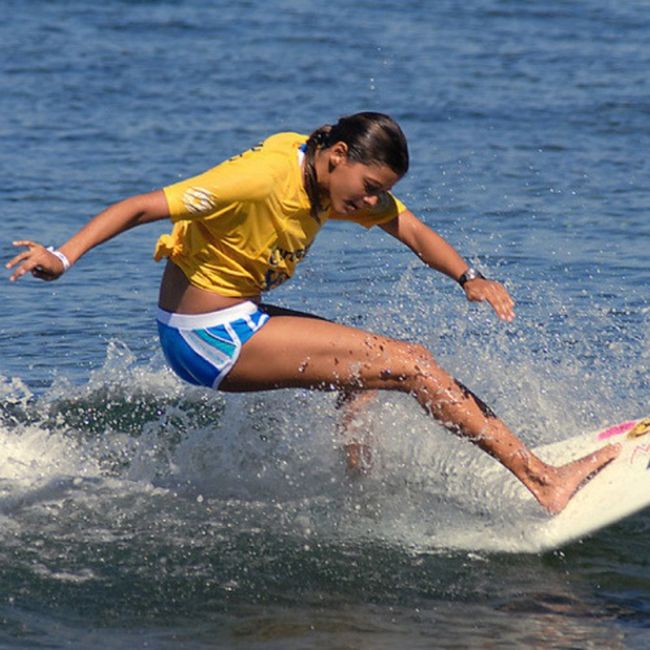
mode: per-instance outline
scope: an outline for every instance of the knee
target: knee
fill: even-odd
[[[458,397],[458,388],[454,383],[453,378],[438,364],[430,351],[422,345],[416,344],[408,344],[403,349],[403,357],[406,361],[404,373],[397,388],[415,397],[428,413],[432,412],[441,399],[455,401]]]
[[[435,359],[430,351],[423,345],[415,343],[404,343],[402,353],[410,366],[418,373],[429,371],[437,366]]]
[[[402,342],[398,344],[393,358],[397,361],[396,366],[393,376],[399,375],[404,383],[405,390],[411,390],[417,387],[421,383],[429,381],[438,375],[440,371],[435,359],[432,354],[427,348],[420,344],[414,343],[404,343]]]

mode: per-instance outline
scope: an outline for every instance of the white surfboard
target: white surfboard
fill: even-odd
[[[547,521],[536,532],[543,550],[556,549],[621,520],[650,506],[650,416],[640,420],[631,420],[614,425],[600,431],[581,435],[556,443],[540,447],[534,450],[543,460],[556,464],[561,464],[592,452],[610,442],[622,443],[621,454],[580,489],[562,512]]]

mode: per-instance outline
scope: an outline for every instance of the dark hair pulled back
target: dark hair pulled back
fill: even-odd
[[[350,161],[370,165],[386,165],[400,177],[407,173],[409,165],[409,158],[407,141],[399,125],[390,117],[384,114],[373,112],[361,112],[352,115],[341,117],[335,125],[324,125],[313,131],[306,142],[305,165],[305,179],[306,189],[311,205],[311,215],[318,220],[318,214],[321,209],[318,184],[314,162],[316,151],[320,149],[326,149],[338,142],[344,142],[348,148],[348,157]]]

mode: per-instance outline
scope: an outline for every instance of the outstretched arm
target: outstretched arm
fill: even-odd
[[[169,217],[167,201],[162,190],[130,197],[110,206],[93,218],[59,248],[72,265],[84,254],[94,247],[135,226]],[[41,245],[30,240],[15,241],[14,246],[22,246],[28,248],[14,257],[6,266],[10,269],[16,267],[9,280],[14,281],[28,273],[44,280],[55,280],[63,274],[64,268],[61,259]]]
[[[380,226],[388,233],[406,245],[430,267],[458,281],[462,274],[469,268],[467,263],[453,247],[442,237],[425,224],[407,209],[391,221]],[[468,299],[472,301],[487,301],[494,309],[498,316],[504,320],[511,321],[514,317],[514,302],[505,287],[496,281],[483,278],[476,278],[465,282],[463,288]]]

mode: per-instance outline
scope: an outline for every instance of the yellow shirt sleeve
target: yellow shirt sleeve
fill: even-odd
[[[376,206],[362,210],[352,215],[339,215],[332,213],[330,218],[336,220],[341,220],[352,221],[361,225],[367,228],[389,222],[408,208],[402,202],[390,192],[386,192],[380,198]]]
[[[254,149],[228,160],[201,174],[163,188],[168,204],[172,222],[187,220],[215,218],[236,208],[240,204],[262,201],[272,192],[277,174],[273,164],[272,156],[253,156]]]

